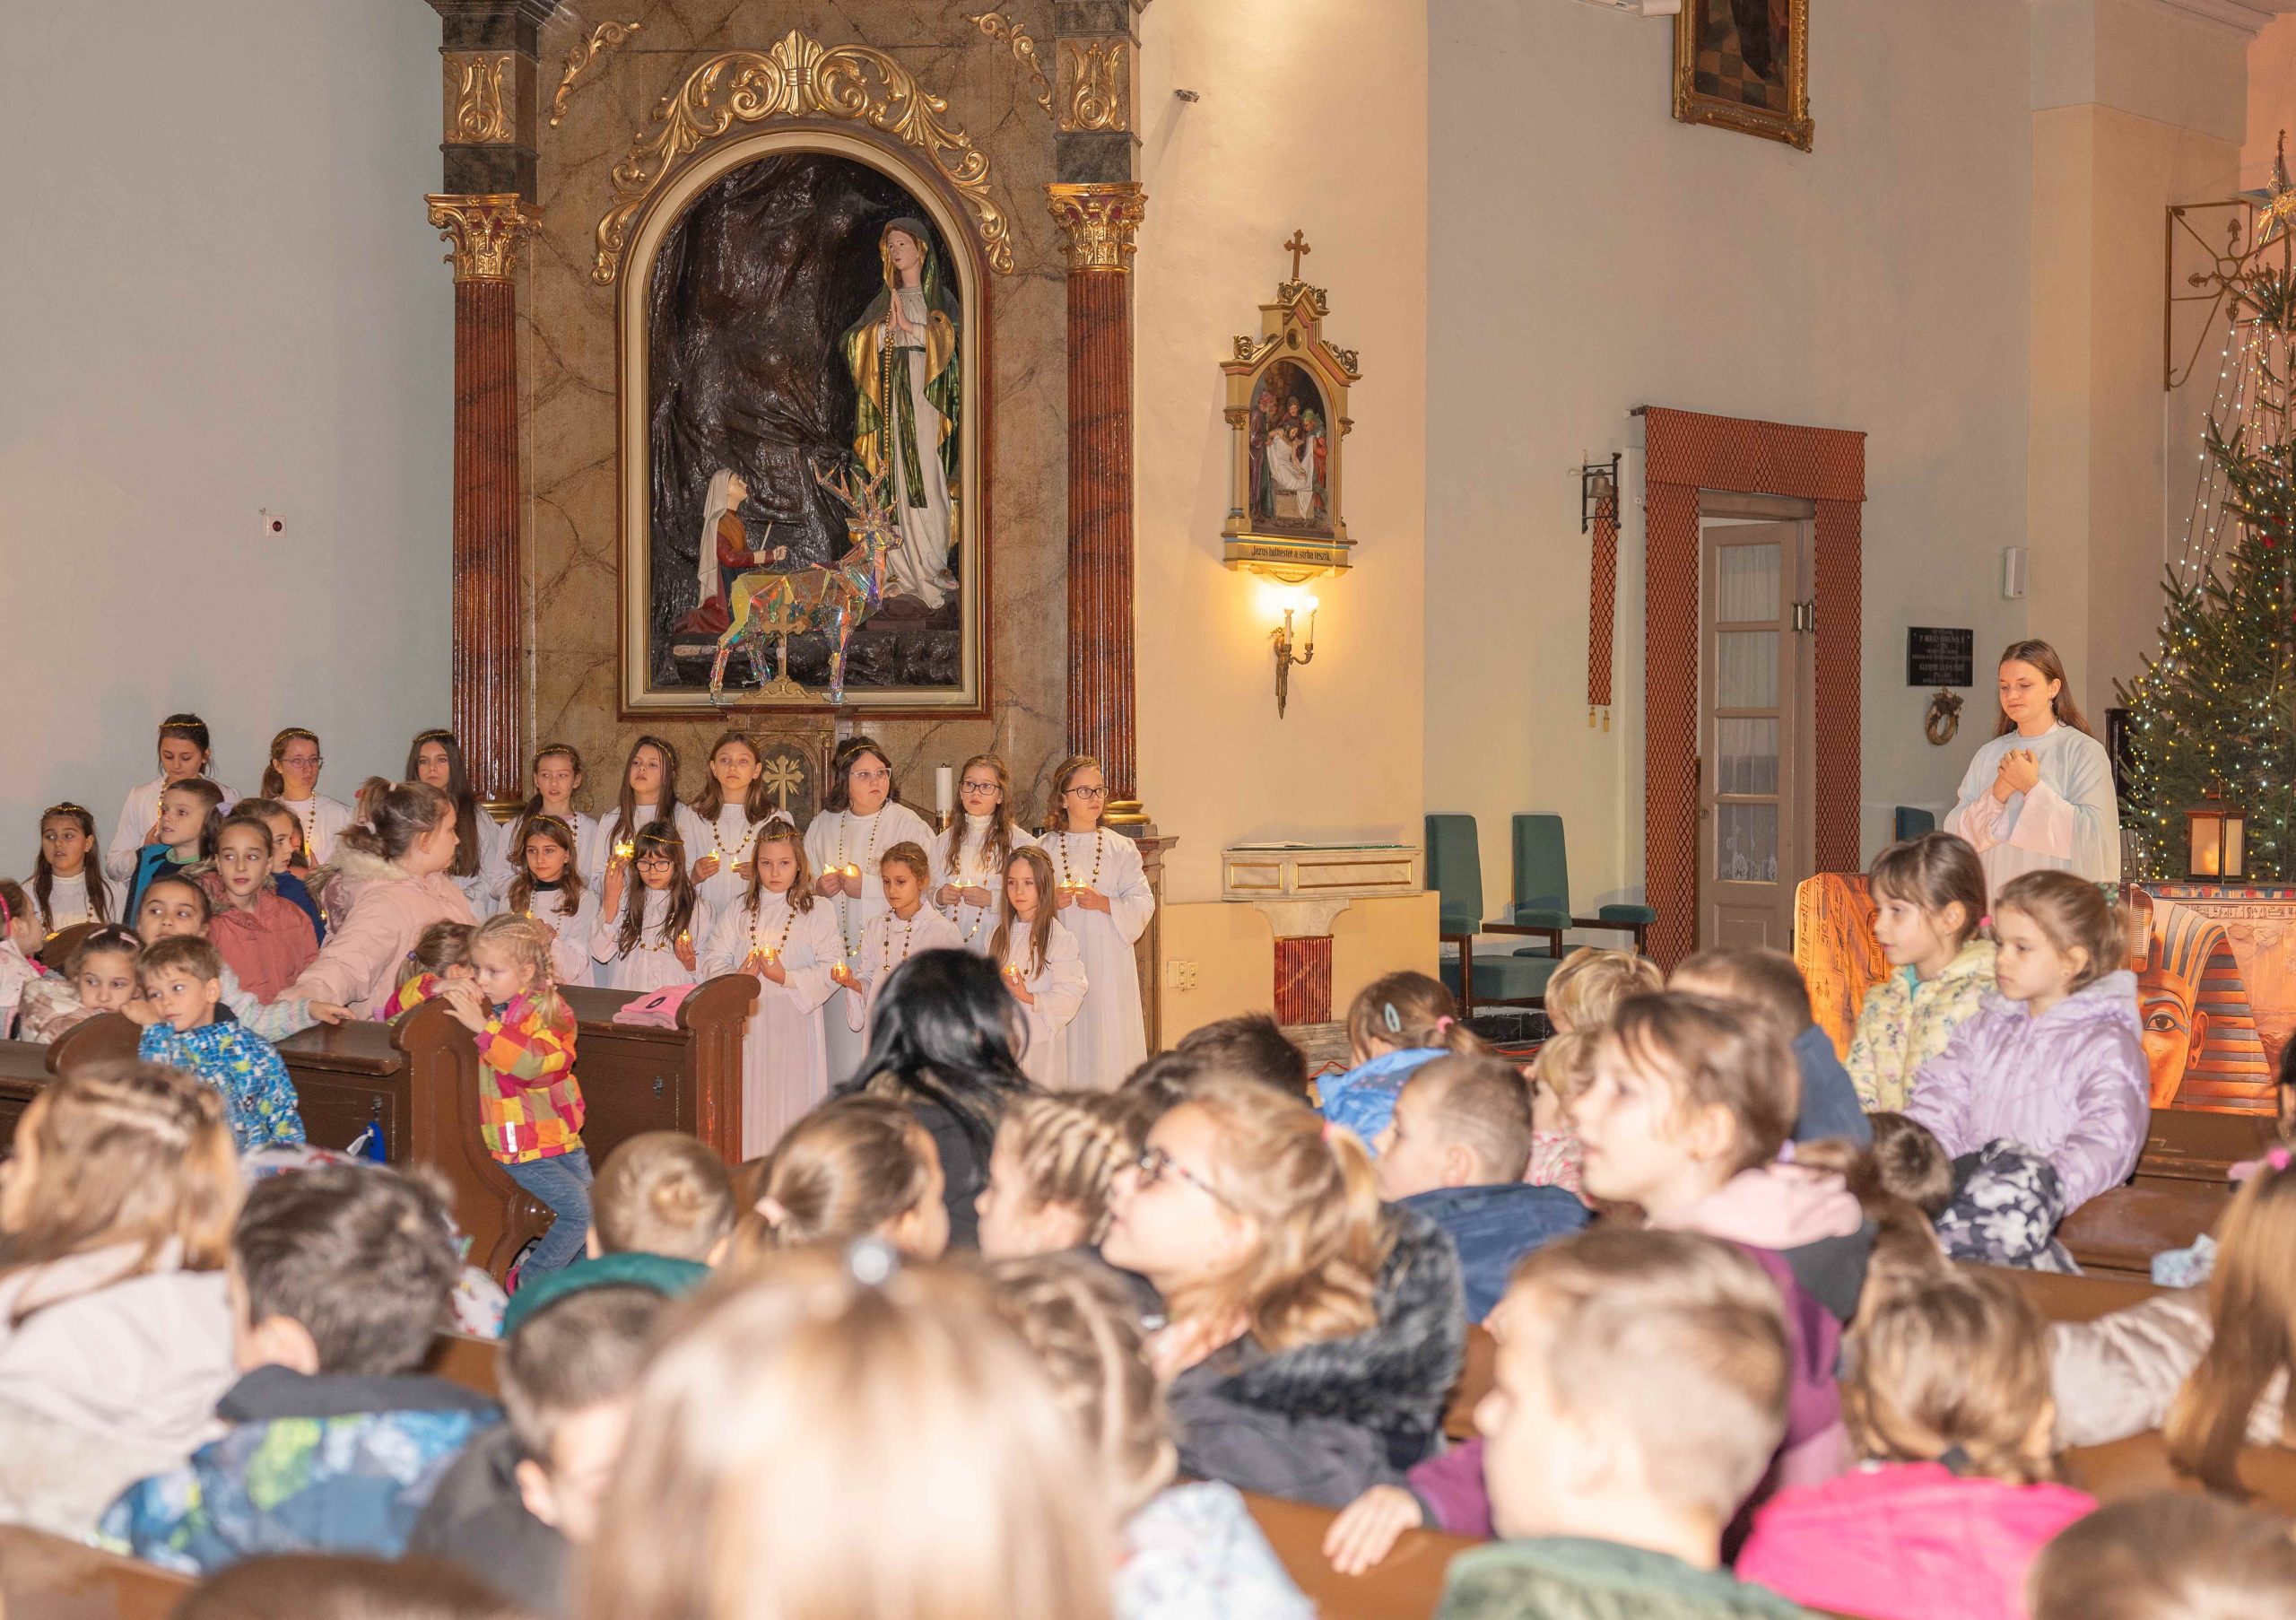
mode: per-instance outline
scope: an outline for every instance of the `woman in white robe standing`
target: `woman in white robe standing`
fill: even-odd
[[[1088,985],[1083,1005],[1065,1032],[1065,1084],[1072,1089],[1114,1090],[1148,1055],[1134,947],[1152,920],[1156,904],[1134,840],[1100,825],[1108,791],[1100,764],[1090,756],[1074,756],[1063,762],[1053,777],[1048,827],[1039,845],[1053,866],[1059,919],[1076,937]]]
[[[1965,839],[1979,852],[1991,894],[2015,877],[2032,871],[2066,870],[2100,884],[2118,883],[2121,874],[2119,823],[2110,761],[2104,745],[2092,735],[2066,687],[2062,660],[2047,642],[2030,640],[2012,643],[2001,656],[1997,677],[2001,712],[1996,736],[1977,750],[1944,828]]]
[[[831,901],[840,942],[840,960],[857,956],[869,922],[887,910],[879,866],[884,853],[903,841],[928,847],[934,835],[924,820],[900,802],[886,752],[868,736],[857,736],[841,744],[835,753],[822,808],[807,827],[803,848],[814,876],[814,893]],[[839,1016],[826,1020],[827,1054],[832,1085],[848,1080],[867,1052],[867,1040]]]

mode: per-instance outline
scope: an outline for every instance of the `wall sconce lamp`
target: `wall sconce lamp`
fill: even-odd
[[[1261,592],[1264,607],[1270,611],[1281,611],[1281,625],[1270,631],[1274,666],[1275,695],[1279,719],[1283,718],[1287,707],[1290,668],[1305,666],[1311,662],[1315,653],[1314,640],[1318,597],[1295,587],[1264,586]],[[1295,640],[1295,614],[1303,610],[1308,614],[1308,624],[1303,642]]]

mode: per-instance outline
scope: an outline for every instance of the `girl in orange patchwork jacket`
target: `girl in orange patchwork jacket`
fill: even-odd
[[[510,1285],[561,1269],[583,1253],[589,1223],[592,1171],[579,1132],[586,1110],[575,1072],[576,1016],[557,995],[552,976],[550,943],[541,928],[524,917],[502,913],[479,925],[469,942],[473,979],[443,981],[438,994],[476,1039],[481,1071],[481,1128],[489,1153],[512,1179],[552,1211],[552,1224],[517,1270]]]

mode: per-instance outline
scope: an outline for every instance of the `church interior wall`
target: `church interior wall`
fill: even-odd
[[[1865,432],[1862,829],[1867,852],[1885,840],[1892,805],[1950,802],[1967,749],[1929,747],[1919,728],[1929,694],[1903,684],[1907,624],[1967,625],[1982,649],[2025,632],[2025,605],[2000,597],[2000,551],[2026,541],[2028,215],[2033,171],[2025,8],[1975,0],[1857,7],[1811,36],[1815,152],[1672,120],[1667,102],[1673,28],[1582,6],[1437,0],[1431,9],[1431,214],[1427,744],[1428,808],[1477,814],[1487,900],[1506,894],[1509,814],[1538,809],[1565,815],[1578,907],[1636,894],[1641,881],[1639,555],[1624,556],[1612,727],[1589,725],[1586,692],[1589,541],[1579,531],[1578,463],[1633,444],[1630,411],[1645,403]]]
[[[1428,666],[1423,654],[1428,146],[1426,39],[1413,9],[1378,0],[1228,0],[1221,5],[1152,5],[1142,14],[1142,175],[1149,197],[1135,267],[1138,508],[1136,598],[1141,788],[1160,830],[1181,840],[1167,859],[1163,959],[1195,962],[1197,992],[1177,991],[1166,974],[1167,1034],[1266,1002],[1274,950],[1267,923],[1248,908],[1219,902],[1219,850],[1239,841],[1273,838],[1419,841]],[[1221,530],[1229,506],[1231,440],[1219,364],[1290,271],[1279,245],[1296,225],[1311,244],[1300,276],[1330,292],[1329,338],[1361,353],[1364,379],[1351,391],[1344,499],[1356,566],[1309,586],[1318,600],[1315,663],[1292,672],[1287,714],[1276,716],[1269,634],[1275,623],[1255,578],[1222,568]],[[1432,928],[1417,900],[1360,901],[1339,919],[1333,991],[1336,1006],[1378,972],[1432,964]],[[1232,972],[1234,1006],[1210,1004]]]
[[[326,789],[345,798],[363,774],[400,771],[407,736],[444,719],[448,701],[453,288],[421,198],[438,185],[438,19],[421,4],[281,6],[247,0],[203,6],[120,0],[22,14],[0,53],[0,93],[16,143],[10,167],[0,422],[0,872],[30,868],[39,809],[68,796],[88,802],[106,840],[125,792],[154,773],[152,736],[167,712],[196,708],[215,726],[217,774],[242,792],[255,792],[271,735],[290,723],[313,727],[326,741]],[[262,508],[286,519],[283,536],[264,534]]]

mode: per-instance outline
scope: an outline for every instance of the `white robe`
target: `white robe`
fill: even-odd
[[[339,833],[352,822],[354,814],[351,806],[326,797],[316,796],[307,800],[277,800],[295,819],[307,852],[309,866],[315,867],[327,864],[332,858]]]
[[[508,848],[512,833],[510,825],[497,823],[482,804],[474,816],[479,849],[477,869],[467,875],[449,875],[452,882],[463,892],[476,919],[483,920],[500,910],[508,883],[500,880],[500,874],[507,869]]]
[[[711,854],[718,854],[719,870],[696,885],[698,893],[719,915],[745,903],[750,879],[735,872],[735,866],[751,860],[761,823],[751,823],[744,807],[737,803],[722,808],[714,829],[702,821],[700,838],[688,851],[689,869]]]
[[[529,907],[525,914],[553,929],[551,949],[552,975],[559,985],[586,988],[595,984],[596,968],[593,949],[596,936],[599,896],[587,887],[570,915],[565,910],[562,891],[537,891],[530,896]],[[507,894],[500,909],[509,910]]]
[[[2013,878],[2031,871],[2068,870],[2100,884],[2118,883],[2121,873],[2119,825],[2109,754],[2100,741],[2073,727],[2058,725],[2037,737],[2024,737],[2014,731],[1995,737],[1978,749],[1960,788],[1956,807],[1945,818],[1943,830],[1964,837],[1979,853],[1991,897]],[[2030,749],[2034,754],[2040,779],[2031,794],[2013,794],[2005,805],[1991,797],[2001,759],[2013,749]]]
[[[592,954],[596,964],[596,982],[600,987],[620,990],[646,991],[697,981],[701,979],[700,952],[709,937],[715,920],[711,909],[698,900],[688,930],[696,956],[696,968],[689,969],[679,960],[672,940],[662,939],[661,932],[671,898],[667,890],[645,892],[644,924],[638,946],[625,954],[619,947],[620,910],[611,918],[601,911],[595,925]],[[625,906],[629,896],[626,892],[621,898]]]
[[[1156,902],[1132,840],[1102,827],[1091,834],[1047,832],[1039,841],[1054,865],[1056,884],[1088,884],[1110,899],[1110,910],[1104,914],[1073,903],[1059,911],[1059,919],[1076,936],[1090,988],[1082,1007],[1064,1034],[1068,1084],[1076,1089],[1115,1090],[1147,1056],[1135,947],[1153,916]],[[1095,840],[1099,842],[1099,877],[1094,883]]]
[[[127,795],[110,841],[104,846],[103,867],[105,873],[117,884],[125,884],[134,878],[141,850],[155,827],[161,795],[167,782],[162,777],[137,786]],[[222,793],[222,810],[227,815],[239,797],[233,790],[217,782]]]
[[[576,847],[571,858],[574,870],[583,877],[589,893],[596,894],[604,875],[604,858],[598,854],[599,823],[582,813],[570,811],[561,817],[574,832]],[[504,827],[504,833],[492,858],[483,863],[489,878],[488,893],[499,909],[517,873],[517,865],[524,851],[513,843],[524,817],[515,814]],[[594,858],[597,876],[592,875]]]
[[[1025,1076],[1048,1090],[1096,1089],[1070,1067],[1068,1038],[1091,988],[1076,936],[1057,917],[1048,933],[1044,961],[1025,984],[1034,1001],[1019,1004],[1025,1025],[1024,1050],[1018,1054]],[[1030,951],[1030,930],[1015,919],[1000,969],[1017,964],[1026,971]],[[984,953],[993,939],[993,931],[982,936]]]
[[[88,903],[91,881],[107,900],[109,919],[132,925],[132,920],[120,918],[120,908],[125,899],[125,884],[111,883],[100,869],[84,865],[81,875],[53,877],[48,905],[43,920],[45,931],[50,935],[79,924],[97,920]],[[23,880],[24,892],[38,903],[30,877]]]
[[[806,828],[804,845],[811,870],[818,875],[831,866],[857,865],[861,870],[859,896],[839,895],[831,902],[844,954],[848,960],[858,951],[868,921],[886,910],[878,863],[883,853],[903,840],[929,848],[934,834],[916,811],[890,801],[866,818],[850,812],[822,811]],[[832,1084],[841,1084],[857,1068],[867,1050],[865,1039],[840,1017],[827,1020],[828,1056]]]
[[[954,922],[963,944],[986,953],[987,938],[996,927],[1002,877],[991,844],[982,836],[988,818],[967,815],[963,831],[964,849],[961,870],[950,865],[944,836],[936,836],[927,849],[933,867],[930,888],[935,895],[944,885],[987,888],[991,893],[990,904],[978,907],[967,902],[939,909]],[[1012,832],[1012,848],[1035,847],[1039,840],[1017,827]]]
[[[926,397],[926,351],[920,346],[929,315],[921,288],[901,288],[894,292],[916,334],[892,351],[897,387],[907,387],[910,395],[924,501],[921,506],[909,504],[903,457],[897,450],[890,458],[885,498],[893,505],[901,535],[900,544],[886,555],[886,596],[916,596],[929,608],[940,607],[947,593],[939,579],[948,571],[952,536],[950,497],[940,452],[947,420]],[[893,408],[889,400],[885,405],[889,417]]]
[[[862,943],[850,960],[851,970],[861,989],[845,988],[844,1015],[848,1032],[861,1033],[865,1042],[870,1036],[875,1006],[885,980],[912,955],[934,949],[963,949],[964,941],[955,924],[934,907],[921,903],[916,914],[905,923],[888,909],[871,919],[864,932]]]
[[[754,950],[775,947],[786,977],[781,984],[759,975],[760,998],[748,1023],[744,1050],[743,1158],[751,1159],[771,1151],[789,1128],[826,1097],[829,1084],[822,1007],[838,988],[829,975],[839,951],[833,908],[822,899],[792,919],[786,896],[763,892],[755,915],[742,904],[720,913],[700,963],[704,978],[740,971]]]

